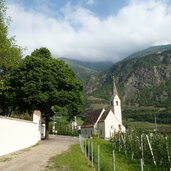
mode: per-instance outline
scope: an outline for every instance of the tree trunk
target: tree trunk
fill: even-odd
[[[45,134],[45,139],[49,139],[49,118],[47,113],[46,112],[45,125],[45,131],[46,129]]]

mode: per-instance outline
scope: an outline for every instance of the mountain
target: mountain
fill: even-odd
[[[75,73],[78,78],[84,82],[91,76],[89,75],[94,75],[98,74],[98,71],[91,68],[87,67],[84,66],[79,64],[72,60],[67,58],[59,58],[59,60],[61,60],[65,61],[66,65],[67,63]]]
[[[171,44],[167,44],[169,45],[165,45],[153,46],[143,50],[136,52],[125,58],[125,60],[133,58],[137,58],[138,56],[138,58],[146,56],[152,54],[159,54],[165,51],[170,50],[171,50]]]
[[[81,66],[92,69],[99,72],[109,69],[114,63],[110,61],[98,62],[91,62],[85,61],[75,60],[71,60],[70,58],[70,61],[73,61],[71,62]]]
[[[98,73],[107,69],[111,67],[114,64],[111,62],[85,62],[77,60],[67,59],[69,58],[59,58],[59,60],[62,60],[66,62],[73,70],[76,74],[78,78],[82,80],[83,82],[87,81],[87,79],[91,76],[97,75]]]
[[[169,49],[170,45],[166,46],[167,47],[162,46],[154,47],[144,51],[145,52],[141,52],[131,55],[135,57],[130,57],[113,65],[111,68],[101,73],[96,76],[92,76],[86,85],[86,91],[88,97],[93,97],[97,99],[101,99],[107,106],[109,101],[112,89],[112,76],[114,75],[116,79],[116,83],[120,97],[122,100],[122,104],[124,112],[125,118],[139,118],[139,120],[147,118],[151,121],[154,120],[154,109],[157,114],[159,118],[158,122],[164,123],[171,122],[171,50]],[[93,103],[91,100],[88,102],[90,108]]]

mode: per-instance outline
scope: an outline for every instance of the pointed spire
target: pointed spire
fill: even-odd
[[[113,97],[115,97],[115,95],[119,95],[118,94],[115,83],[115,77],[113,75]]]

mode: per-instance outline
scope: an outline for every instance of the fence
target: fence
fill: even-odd
[[[97,150],[95,150],[95,146],[92,140],[93,139],[87,139],[83,137],[80,135],[79,134],[79,139],[81,151],[82,151],[92,167],[92,170],[102,171],[104,166],[102,166],[101,159],[101,149],[100,145],[97,146]],[[113,151],[115,150],[111,151],[112,156],[112,160],[111,160],[113,163],[112,168],[110,168],[111,171],[116,171],[115,153],[115,152]],[[108,171],[108,168],[106,168],[107,169]]]
[[[85,155],[86,159],[87,158],[91,165],[93,170],[104,171],[108,171],[125,170],[122,168],[117,169],[119,168],[115,166],[119,163],[118,159],[116,163],[116,160],[119,153],[119,159],[123,157],[120,156],[124,156],[124,157],[129,164],[133,169],[131,170],[139,170],[144,171],[148,170],[167,171],[170,169],[170,153],[171,147],[168,140],[165,142],[167,142],[165,151],[166,151],[165,157],[166,156],[167,165],[159,163],[156,163],[157,159],[156,153],[154,153],[155,148],[153,150],[154,144],[150,142],[152,141],[150,140],[148,135],[140,136],[141,141],[136,138],[134,141],[132,139],[132,144],[129,148],[127,147],[131,145],[126,141],[126,135],[122,135],[118,136],[115,140],[108,142],[104,143],[108,145],[108,147],[103,145],[100,141],[95,144],[96,139],[87,139],[81,136],[82,135],[79,136],[80,146],[82,151]],[[131,148],[134,148],[137,153],[139,153],[140,157],[136,156],[135,152],[131,151],[132,149]],[[136,145],[140,149],[140,153],[136,148]],[[105,155],[104,152],[106,149],[107,151]],[[146,158],[145,163],[144,165],[144,158]],[[117,152],[117,156],[115,155],[115,151]],[[146,139],[146,142],[142,142],[145,141]],[[108,158],[105,157],[108,156]],[[147,158],[150,157],[150,159]],[[148,159],[148,164],[147,162]],[[119,166],[120,167],[121,163]]]

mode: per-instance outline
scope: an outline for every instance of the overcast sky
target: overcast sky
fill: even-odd
[[[171,35],[170,31],[171,27],[171,0],[7,0],[8,14],[12,18],[12,22],[10,25],[10,36],[16,35],[17,44],[28,49],[24,54],[29,54],[38,47],[47,47],[55,57],[64,57],[88,61],[100,61],[111,60],[115,62],[124,58],[136,51],[141,50],[150,46],[167,44],[171,43]]]

